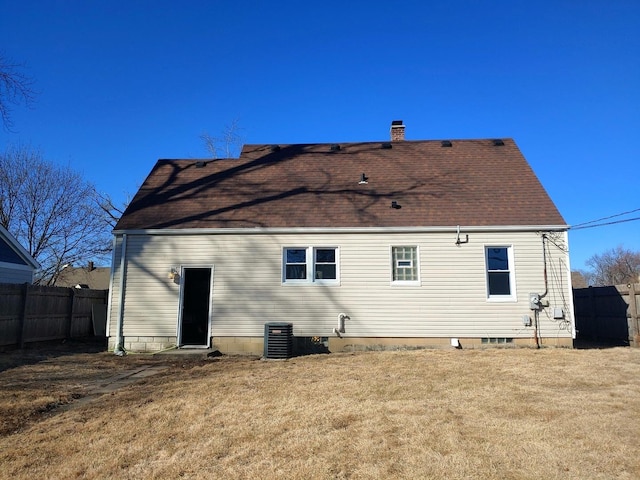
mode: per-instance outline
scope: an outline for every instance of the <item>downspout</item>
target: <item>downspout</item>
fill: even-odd
[[[109,288],[107,302],[107,310],[106,329],[105,329],[107,337],[109,337],[111,331],[112,303],[114,274],[114,270],[113,265],[115,265],[116,255],[116,242],[117,238],[114,234],[112,241],[112,245],[111,266],[109,280]]]
[[[121,356],[125,356],[125,350],[123,344],[124,338],[123,338],[124,302],[125,269],[127,234],[125,232],[122,237],[120,265],[119,294],[117,323],[116,342],[114,350],[115,355]]]

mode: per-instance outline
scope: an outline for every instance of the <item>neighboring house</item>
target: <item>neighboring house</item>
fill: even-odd
[[[87,288],[97,290],[107,290],[109,287],[111,267],[95,267],[94,263],[90,261],[86,267],[78,267],[68,266],[61,271],[56,281],[56,286],[78,288]]]
[[[392,122],[392,141],[331,144],[245,145],[239,159],[158,161],[116,226],[108,330],[110,348],[147,351],[170,347],[213,347],[224,353],[263,353],[264,323],[285,322],[293,324],[293,335],[323,342],[332,351],[450,345],[465,347],[498,344],[571,346],[575,335],[566,224],[513,140],[405,141],[403,122]],[[540,300],[532,305],[531,294]]]
[[[0,225],[0,283],[33,283],[35,271],[41,267],[38,263],[19,243],[14,236],[9,233],[4,227]]]

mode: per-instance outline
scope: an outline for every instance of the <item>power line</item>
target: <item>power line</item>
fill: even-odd
[[[574,225],[570,228],[575,229],[577,229],[577,227],[580,227],[598,222],[625,215],[639,211],[640,211],[640,208],[633,210],[613,215],[582,223]],[[605,223],[607,224],[603,224],[603,225],[607,225],[611,223]],[[629,220],[624,220],[627,221],[633,220],[635,219],[631,219]],[[614,223],[619,223],[617,222],[611,222]],[[588,227],[583,227],[586,228]]]
[[[581,226],[573,227],[569,227],[573,230],[578,230],[582,229],[593,228],[610,225],[629,222],[633,221],[640,220],[640,217],[636,217],[634,218],[633,218],[604,223],[592,225],[588,225],[588,223],[594,223],[592,222],[588,222],[585,224],[580,224]],[[613,217],[608,217],[611,218]]]

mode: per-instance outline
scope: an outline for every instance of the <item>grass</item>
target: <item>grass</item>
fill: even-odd
[[[637,442],[640,437],[640,350],[625,348],[594,350],[496,348],[472,350],[433,350],[317,355],[282,361],[262,361],[228,356],[206,361],[171,361],[166,372],[86,402],[78,401],[102,378],[152,361],[146,356],[119,358],[106,353],[68,355],[0,371],[0,419],[4,427],[0,436],[0,478],[291,478],[300,479],[359,478],[580,479],[640,478]]]

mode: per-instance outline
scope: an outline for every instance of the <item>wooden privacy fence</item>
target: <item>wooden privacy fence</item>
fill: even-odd
[[[108,290],[95,290],[60,287],[47,287],[24,284],[0,284],[0,346],[17,345],[22,348],[25,343],[104,334],[104,323]]]
[[[573,290],[577,335],[578,339],[640,347],[639,317],[640,305],[640,284],[623,285],[577,289]]]

